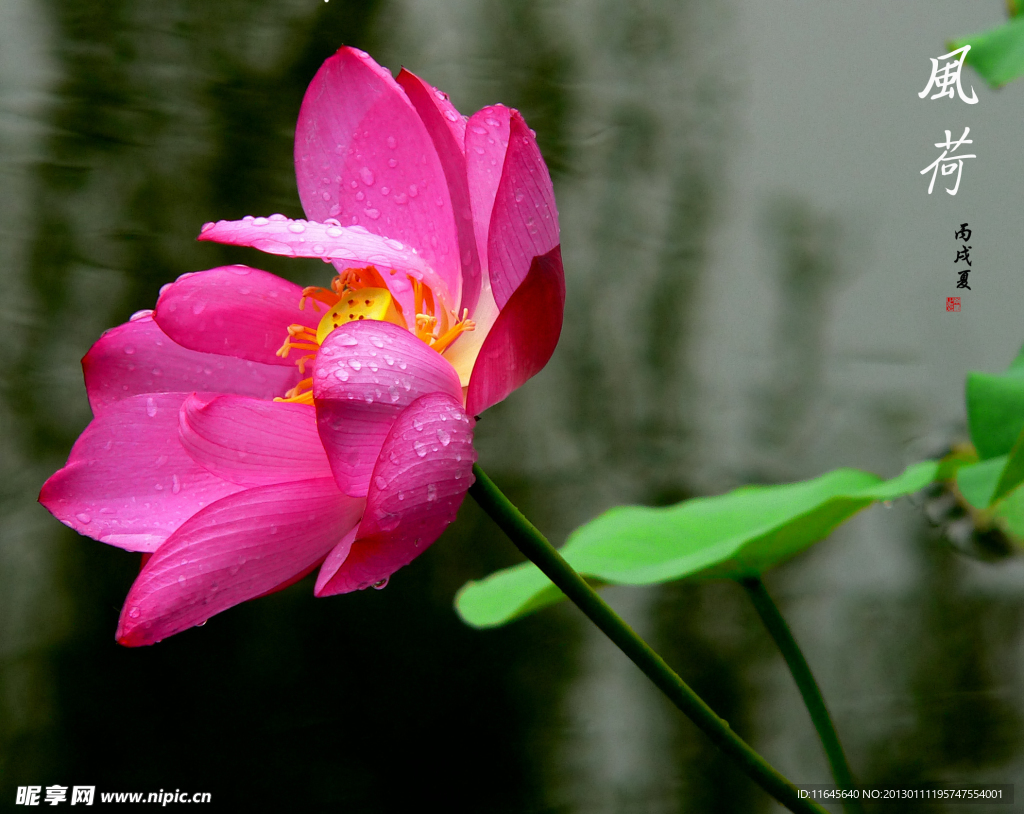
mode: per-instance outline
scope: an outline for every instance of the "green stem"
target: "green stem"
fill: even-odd
[[[551,544],[518,510],[478,466],[474,465],[475,484],[468,491],[522,552],[622,650],[667,697],[695,723],[723,752],[737,763],[740,769],[789,810],[803,814],[826,814],[826,810],[813,801],[800,797],[797,788],[769,764],[731,729],[668,665],[637,633],[633,631],[563,558]]]
[[[841,789],[853,790],[856,785],[837,733],[818,685],[788,625],[768,593],[761,579],[757,577],[739,579],[740,584],[747,592],[762,621],[778,647],[800,692],[826,754],[835,783]],[[844,810],[852,814],[860,814],[863,810],[859,800],[845,800],[843,804]]]

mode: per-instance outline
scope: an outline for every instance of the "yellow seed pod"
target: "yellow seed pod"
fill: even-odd
[[[390,292],[385,288],[367,288],[345,291],[341,296],[341,300],[329,310],[321,320],[317,329],[316,340],[320,345],[334,329],[346,323],[367,319],[390,322],[404,328],[405,322],[398,310]]]

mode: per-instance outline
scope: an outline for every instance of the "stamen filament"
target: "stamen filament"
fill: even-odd
[[[456,322],[454,326],[432,342],[431,347],[440,354],[459,336],[464,332],[475,330],[476,326],[475,322],[468,319],[468,309],[463,309],[462,318]]]
[[[274,402],[297,403],[312,405],[315,403],[314,402],[311,389],[301,394],[295,396],[277,397],[274,398]]]
[[[321,303],[325,305],[329,308],[336,304],[341,297],[335,292],[319,287],[307,287],[303,289],[299,305],[299,310],[304,310],[307,299],[313,302],[313,309],[317,314],[321,310],[317,307],[317,303]]]

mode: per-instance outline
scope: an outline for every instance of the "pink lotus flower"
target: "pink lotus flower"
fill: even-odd
[[[344,47],[324,64],[307,90],[297,124],[295,156],[299,195],[308,220],[290,220],[281,215],[204,225],[200,239],[254,247],[270,253],[329,260],[339,273],[327,288],[302,288],[258,269],[234,265],[186,275],[162,289],[156,308],[104,334],[82,361],[94,419],[75,444],[66,466],[45,482],[39,500],[63,523],[102,542],[149,555],[123,606],[116,639],[129,646],[154,643],[245,600],[283,588],[320,566],[314,593],[324,596],[381,584],[430,545],[452,520],[472,482],[474,417],[540,371],[552,354],[561,328],[564,288],[553,187],[533,135],[517,112],[496,104],[464,119],[441,93],[404,69],[396,80],[363,52]]]

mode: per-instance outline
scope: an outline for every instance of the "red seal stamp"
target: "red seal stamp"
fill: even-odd
[[[961,297],[946,297],[946,312],[959,312],[961,309]]]

